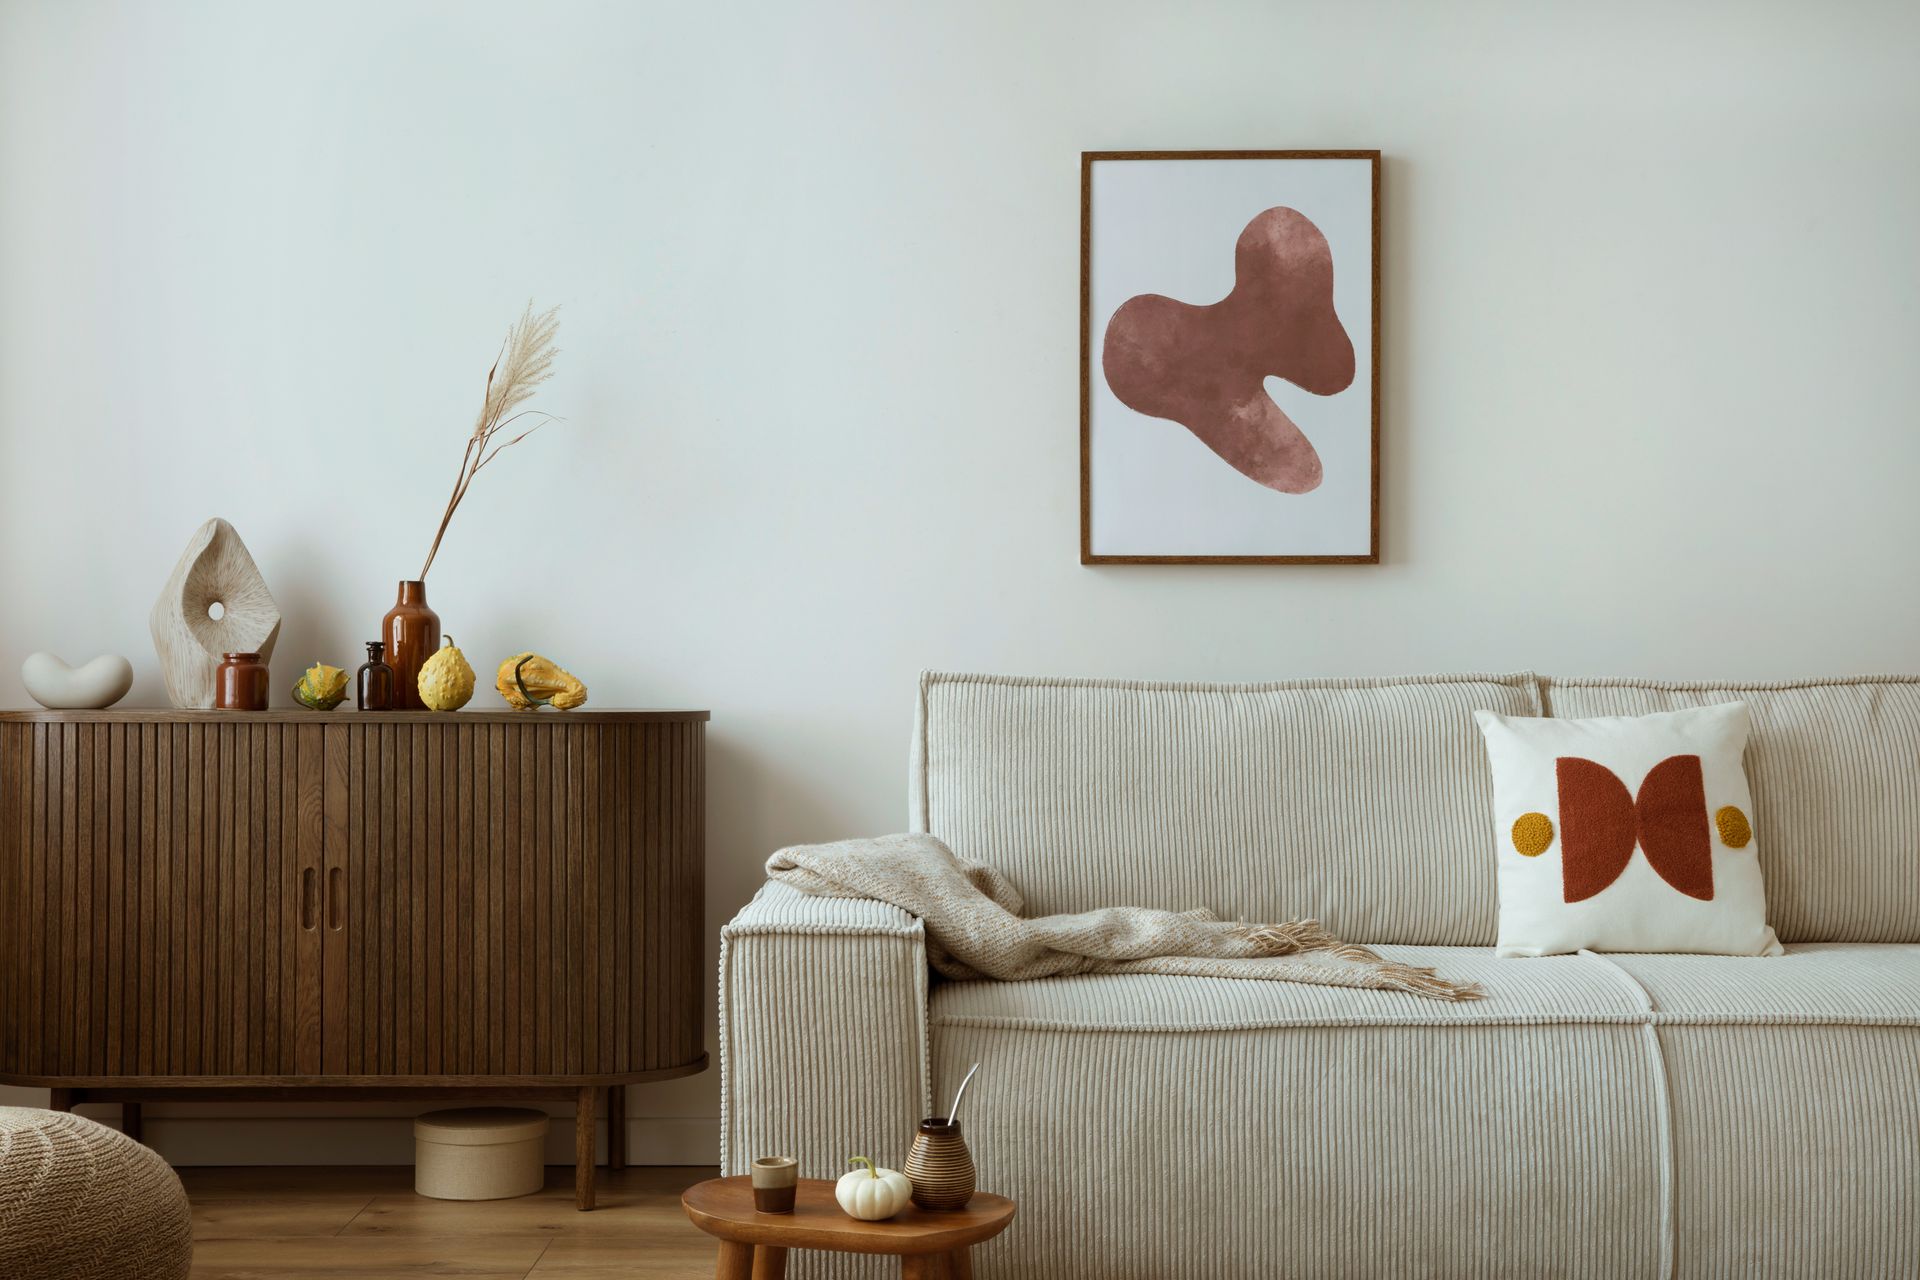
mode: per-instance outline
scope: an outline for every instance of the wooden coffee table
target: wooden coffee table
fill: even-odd
[[[875,1222],[854,1220],[840,1209],[833,1195],[834,1184],[825,1180],[800,1179],[794,1211],[788,1215],[756,1212],[749,1177],[737,1176],[700,1182],[682,1195],[683,1208],[696,1227],[720,1239],[717,1280],[781,1280],[789,1248],[900,1256],[902,1280],[971,1280],[970,1246],[999,1234],[1014,1218],[1015,1203],[1003,1197],[977,1192],[965,1210],[932,1213],[910,1205],[893,1219]]]

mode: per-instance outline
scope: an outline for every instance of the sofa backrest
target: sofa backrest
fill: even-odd
[[[1731,701],[1746,703],[1754,727],[1744,759],[1754,801],[1753,823],[1764,875],[1769,920],[1782,942],[1920,942],[1920,677],[1865,677],[1848,679],[1746,684],[1608,679],[1547,681],[1545,696],[1549,712],[1560,717],[1635,715]]]
[[[1339,935],[1356,941],[1492,945],[1496,914],[1490,773],[1471,711],[1542,715],[1538,681],[1531,674],[1297,681],[1263,684],[1176,684],[928,673],[922,677],[913,754],[911,802],[913,826],[1008,874],[1034,915],[1128,904],[1179,910],[1203,905],[1225,917],[1265,921],[1317,916]]]

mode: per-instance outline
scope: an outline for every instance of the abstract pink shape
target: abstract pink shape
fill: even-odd
[[[1355,376],[1354,348],[1332,305],[1333,261],[1326,239],[1312,221],[1292,208],[1274,207],[1256,216],[1241,233],[1235,247],[1235,286],[1221,301],[1195,306],[1156,294],[1136,295],[1117,309],[1107,327],[1102,356],[1103,373],[1115,395],[1136,412],[1179,422],[1234,468],[1261,484],[1284,493],[1307,493],[1322,483],[1322,461],[1305,435],[1265,392],[1263,377],[1278,376],[1315,395],[1334,395],[1351,385]]]

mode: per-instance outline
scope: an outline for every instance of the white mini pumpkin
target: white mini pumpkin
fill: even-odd
[[[907,1205],[912,1195],[912,1185],[907,1176],[900,1172],[875,1166],[868,1157],[851,1157],[849,1163],[864,1164],[866,1169],[857,1169],[841,1176],[836,1183],[835,1191],[836,1199],[844,1211],[854,1218],[865,1221],[876,1221],[891,1218]]]

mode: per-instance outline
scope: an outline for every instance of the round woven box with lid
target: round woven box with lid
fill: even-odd
[[[446,1200],[487,1200],[524,1196],[540,1190],[544,1182],[544,1150],[550,1117],[533,1109],[496,1107],[442,1110],[415,1118],[415,1189],[419,1195]]]

